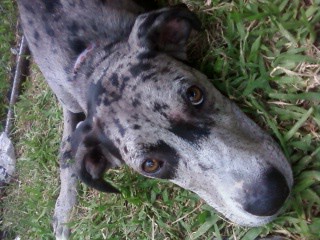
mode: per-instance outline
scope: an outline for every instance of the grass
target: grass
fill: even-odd
[[[5,118],[6,114],[6,109],[8,104],[7,93],[9,86],[10,73],[12,71],[10,62],[11,58],[11,53],[10,49],[14,46],[15,36],[16,14],[14,6],[12,0],[3,0],[0,4],[0,84],[0,100],[1,98],[0,107],[0,119],[1,123]],[[0,126],[0,131],[2,131],[2,123]]]
[[[237,102],[243,110],[278,141],[293,167],[295,183],[291,197],[287,203],[283,212],[274,222],[258,228],[242,228],[222,219],[214,210],[193,194],[165,181],[146,179],[125,167],[108,172],[105,176],[121,188],[122,194],[118,196],[101,194],[82,185],[79,191],[79,205],[73,210],[73,220],[70,224],[73,230],[72,239],[207,239],[228,237],[230,239],[254,239],[258,236],[280,235],[288,239],[301,239],[314,240],[320,238],[320,169],[320,65],[319,34],[315,30],[315,26],[320,20],[320,1],[276,0],[224,1],[220,0],[204,1],[187,0],[186,3],[201,17],[205,30],[196,42],[209,40],[204,49],[196,45],[192,53],[196,60],[196,65],[213,80],[213,84],[227,96]],[[3,227],[8,233],[8,240],[20,235],[22,239],[53,239],[50,226],[55,200],[59,192],[57,155],[61,132],[61,110],[52,94],[44,82],[37,68],[33,66],[33,76],[24,84],[25,91],[15,109],[16,121],[14,133],[19,159],[16,179],[10,186],[2,203],[4,209],[3,218]]]

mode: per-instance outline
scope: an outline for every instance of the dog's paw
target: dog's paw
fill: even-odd
[[[59,221],[59,217],[55,216],[54,215],[53,224],[53,228],[56,240],[65,240],[69,239],[70,233],[70,229],[67,225],[67,224],[61,221]]]

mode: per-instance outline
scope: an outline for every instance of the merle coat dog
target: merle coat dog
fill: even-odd
[[[200,30],[200,22],[194,13],[190,12],[184,4],[148,12],[134,2],[127,0],[17,0],[24,32],[35,60],[63,108],[64,118],[64,127],[60,158],[61,170],[61,190],[56,204],[53,225],[57,239],[66,239],[69,234],[68,223],[70,210],[76,203],[76,187],[78,177],[88,185],[102,191],[117,192],[118,190],[103,179],[103,173],[110,168],[126,164],[139,173],[148,177],[166,179],[182,187],[196,193],[214,208],[236,223],[248,226],[257,226],[271,221],[277,214],[289,194],[293,182],[291,169],[286,159],[274,140],[252,121],[233,103],[217,91],[205,75],[186,64],[186,43],[192,30]]]

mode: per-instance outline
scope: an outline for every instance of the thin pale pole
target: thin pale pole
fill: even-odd
[[[26,40],[24,36],[22,36],[18,55],[17,59],[16,63],[17,62],[12,88],[9,105],[9,107],[6,120],[5,128],[4,132],[8,135],[9,135],[11,129],[13,114],[13,107],[17,100],[21,81],[22,77],[22,70],[25,64],[25,59],[28,49]]]

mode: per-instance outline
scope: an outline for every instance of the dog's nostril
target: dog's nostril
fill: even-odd
[[[257,182],[252,184],[248,189],[244,206],[244,210],[254,215],[259,216],[271,216],[277,213],[287,198],[290,191],[285,178],[277,169],[271,168],[266,172],[261,180]]]

